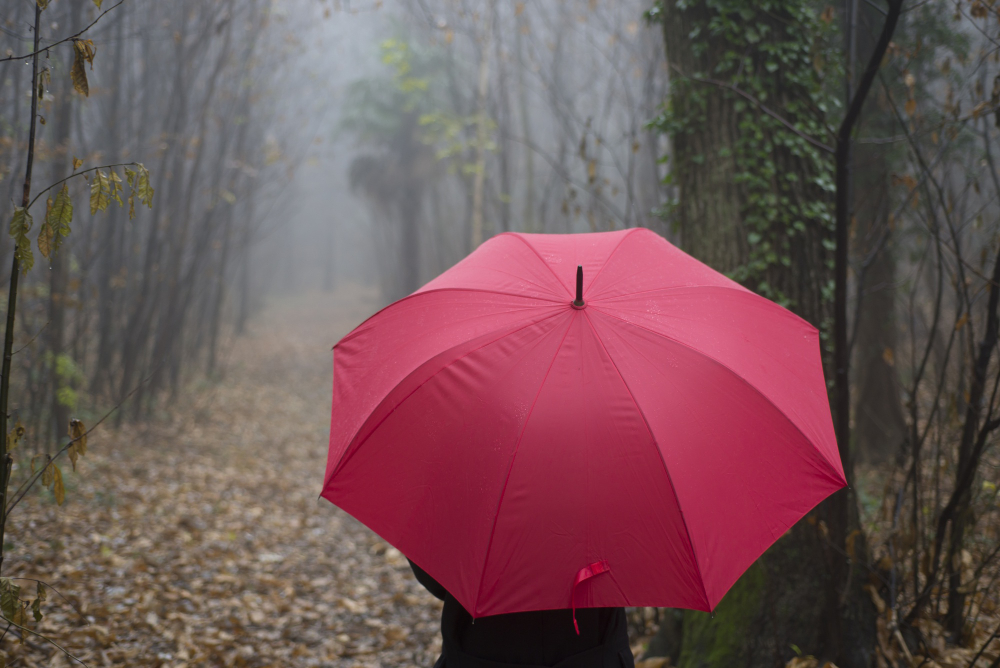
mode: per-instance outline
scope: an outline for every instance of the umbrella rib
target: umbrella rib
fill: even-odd
[[[698,355],[718,365],[749,388],[753,392],[760,396],[767,404],[771,405],[780,416],[786,420],[803,439],[817,449],[823,462],[829,467],[828,473],[832,473],[837,476],[837,469],[828,459],[825,455],[790,417],[767,396],[745,378],[723,362],[708,354],[695,348],[684,342],[648,327],[633,322],[600,308],[595,304],[590,305],[603,314],[626,324],[646,331],[689,350]]]
[[[617,364],[604,343],[593,324],[589,314],[583,312],[594,336],[600,344],[602,349],[614,368],[634,405],[636,410],[642,419],[662,465],[681,518],[688,541],[690,555],[694,562],[695,572],[702,589],[705,602],[711,607],[701,571],[701,566],[696,554],[694,542],[692,537],[669,470],[662,453],[658,445],[657,440],[642,409],[639,405],[631,389]]]
[[[547,316],[506,331],[444,365],[398,401],[360,441],[357,437],[367,428],[367,420],[361,426],[352,438],[338,463],[326,482],[332,481],[340,471],[389,417],[416,392],[442,372],[463,359],[487,346],[527,328],[541,323],[562,314],[564,310],[558,310]],[[370,412],[373,414],[380,409],[385,401],[394,390],[423,364],[408,374],[388,392],[383,400]],[[502,330],[495,330],[482,335],[484,337],[491,336]],[[445,354],[452,349],[448,349],[437,355]]]
[[[693,291],[708,290],[725,290],[740,294],[748,294],[761,299],[766,299],[754,293],[741,287],[736,287],[720,285],[679,285],[675,286],[663,287],[627,293],[607,298],[591,297],[591,302],[599,302],[603,304],[619,303],[638,296],[646,295],[651,293],[670,292],[681,290],[689,290]],[[764,300],[779,308],[783,308],[774,303],[769,300]]]
[[[525,239],[520,234],[513,232],[506,232],[502,235],[509,235],[518,239],[528,247],[538,258],[542,263],[550,272],[556,280],[556,282],[566,290],[571,298],[573,295],[561,280],[549,264],[544,259],[538,251]]]
[[[533,414],[534,408],[568,334],[573,324],[573,318],[570,318],[568,325],[544,376],[522,426],[518,439],[511,457],[508,469],[498,502],[487,547],[479,585],[473,607],[472,615],[475,619],[485,579],[486,569],[491,551],[493,541],[505,494],[519,449],[528,424]]]
[[[382,308],[367,318],[339,341],[334,348],[349,340],[367,324],[389,309],[404,302],[423,295],[428,295],[443,292],[467,292],[493,294],[529,300],[534,300],[557,304],[563,304],[561,300],[525,295],[514,293],[477,288],[467,288],[447,287],[445,288],[436,288],[415,292]]]

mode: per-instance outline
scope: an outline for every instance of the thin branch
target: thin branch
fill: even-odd
[[[681,76],[696,82],[710,85],[729,90],[736,93],[765,113],[778,121],[789,130],[815,147],[831,154],[836,153],[834,148],[801,131],[785,118],[762,103],[749,93],[728,82],[694,76],[685,74],[674,64],[670,66]]]
[[[0,58],[0,62],[4,62],[14,60],[20,60],[30,58],[43,53],[56,46],[77,39],[91,28],[107,14],[123,4],[125,0],[120,0],[116,4],[99,14],[96,19],[87,26],[78,32],[70,36],[39,49],[31,53],[19,56],[12,56]]]
[[[49,463],[55,461],[58,457],[66,452],[73,443],[89,435],[139,390],[142,386],[146,384],[163,365],[164,360],[145,378],[139,383],[134,388],[82,435],[68,442],[50,458],[49,462],[27,480],[21,484],[15,492],[16,498],[8,505],[4,517],[8,517],[10,513],[23,498],[42,474]]]
[[[36,201],[46,193],[65,182],[86,173],[103,169],[110,169],[115,167],[136,166],[140,164],[136,162],[130,162],[126,163],[118,163],[93,167],[77,172],[55,182],[36,194],[25,209],[29,211]]]
[[[32,344],[45,329],[49,325],[51,321],[44,324],[29,341],[12,353],[12,356],[17,354]]]
[[[18,577],[11,577],[10,580],[18,580],[34,582],[43,585],[47,587],[57,594],[61,598],[83,619],[86,620],[87,618],[84,612],[73,602],[52,585],[45,581],[32,578]]]
[[[50,638],[33,630],[17,624],[9,620],[5,620],[12,626],[24,632],[25,631],[34,635],[49,643],[58,649],[71,659],[88,668],[89,668],[88,664],[74,655]]]
[[[974,668],[976,664],[992,641],[1000,635],[1000,624],[997,627],[987,640],[982,645],[977,653],[969,663],[967,668]]]

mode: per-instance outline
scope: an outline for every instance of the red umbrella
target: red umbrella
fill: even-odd
[[[360,520],[438,580],[474,616],[571,607],[652,606],[712,610],[744,570],[805,513],[845,483],[830,416],[816,329],[795,315],[703,265],[646,229],[575,235],[504,234],[490,239],[464,260],[413,294],[378,312],[335,345],[333,407],[329,457],[322,496]]]

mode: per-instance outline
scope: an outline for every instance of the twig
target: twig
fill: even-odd
[[[45,52],[58,45],[76,39],[85,33],[99,21],[108,13],[120,6],[126,0],[120,0],[116,4],[99,14],[95,20],[87,26],[78,32],[70,36],[41,48],[34,52],[20,56],[11,56],[4,58],[0,58],[0,62],[26,59]]]
[[[983,654],[992,641],[997,638],[998,634],[1000,634],[1000,624],[997,627],[987,640],[982,645],[977,653],[968,665],[968,668],[975,668],[975,664]]]
[[[29,341],[12,353],[12,356],[15,355],[31,345],[50,323],[51,321],[44,324],[38,331],[35,335],[33,335]]]
[[[164,360],[145,378],[139,383],[134,388],[82,435],[68,442],[49,459],[50,463],[66,452],[71,445],[82,438],[87,436],[99,426],[139,390],[142,386],[146,384],[163,365]],[[42,474],[48,464],[48,463],[18,487],[15,492],[16,498],[7,506],[5,517],[12,511]]]
[[[46,641],[64,653],[68,657],[86,667],[89,668],[88,664],[74,655],[50,638],[42,634],[17,624],[9,620],[5,620],[11,625],[23,632],[26,631]]]
[[[87,617],[79,607],[52,585],[44,581],[32,578],[16,577],[9,578],[15,580],[29,581],[44,585],[53,591],[77,612],[78,615],[86,621]]]
[[[98,166],[86,169],[72,174],[55,182],[36,194],[36,195],[24,209],[29,210],[40,197],[57,186],[69,180],[87,173],[103,169],[110,169],[115,167],[136,166],[140,164],[136,162],[129,162],[127,163],[120,163]]]
[[[835,149],[796,128],[793,124],[758,100],[751,94],[728,82],[694,76],[684,74],[675,64],[671,64],[672,68],[681,76],[700,83],[707,84],[733,91],[750,102],[765,113],[778,121],[789,130],[814,146],[830,154],[835,153]]]

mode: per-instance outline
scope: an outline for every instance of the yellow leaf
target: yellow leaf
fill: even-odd
[[[47,220],[41,226],[37,240],[37,244],[40,252],[46,259],[49,259],[52,248],[52,242],[55,234]],[[52,201],[50,197],[48,204],[50,211],[52,206]]]
[[[104,211],[109,207],[111,196],[111,180],[109,176],[103,172],[97,170],[91,186],[90,209],[92,215],[99,211]]]
[[[914,98],[909,98],[905,104],[905,111],[907,115],[912,117],[915,113],[916,109],[916,102]]]
[[[84,96],[89,98],[89,85],[85,69],[83,64],[83,60],[78,50],[75,59],[71,69],[71,79],[75,90]]]
[[[88,62],[93,69],[93,61],[96,54],[96,49],[92,40],[87,40],[73,39],[75,57],[73,65],[71,69],[71,78],[75,89],[85,97],[89,97],[89,85],[84,65]]]
[[[87,450],[87,431],[83,422],[78,419],[72,419],[70,423],[69,434],[77,447],[81,456],[86,454]]]
[[[53,491],[56,501],[59,506],[63,505],[65,498],[65,492],[61,470],[57,465],[53,464],[52,465],[54,472],[54,478]]]
[[[93,0],[94,4],[99,11],[101,9],[102,1],[103,0]]]
[[[21,264],[22,272],[26,274],[33,266],[33,254],[31,250],[31,244],[28,235],[33,224],[33,220],[30,214],[22,207],[16,207],[10,226],[10,233],[16,242],[15,251],[15,256]]]
[[[79,158],[74,157],[72,162],[73,166],[73,171],[77,171],[76,170],[83,165],[83,161],[78,159]]]
[[[71,462],[72,468],[75,473],[77,469],[76,467],[79,456],[75,442],[70,444],[68,451],[68,455]]]
[[[7,435],[7,446],[8,452],[14,449],[25,436],[26,430],[19,420],[18,420],[14,426]]]
[[[42,472],[41,479],[42,485],[45,487],[49,487],[53,484],[54,480],[53,464],[49,460]]]
[[[135,188],[135,192],[138,197],[140,202],[151,208],[154,194],[154,190],[149,183],[149,170],[139,163],[137,166],[138,179]]]
[[[64,184],[47,212],[46,223],[49,227],[53,236],[50,243],[52,253],[58,252],[62,239],[67,237],[71,231],[70,224],[73,219],[74,208],[69,193],[68,184]]]

